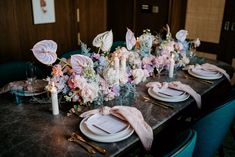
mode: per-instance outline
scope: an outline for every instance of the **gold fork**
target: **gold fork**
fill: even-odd
[[[107,152],[107,150],[92,143],[85,140],[83,137],[76,133],[72,133],[72,136],[70,136],[76,138],[76,139],[81,141],[89,145],[98,151],[103,154],[106,154]]]
[[[68,140],[69,141],[74,142],[78,144],[85,149],[91,154],[95,154],[96,152],[93,148],[89,146],[75,138],[76,137],[71,136]]]
[[[166,104],[167,103],[160,102],[156,102],[149,98],[149,97],[144,96],[142,97],[146,100],[143,101],[147,102],[150,101],[150,103],[154,104],[166,109],[171,108],[172,109],[176,108],[174,106]]]

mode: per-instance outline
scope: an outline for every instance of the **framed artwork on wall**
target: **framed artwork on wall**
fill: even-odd
[[[34,23],[35,24],[39,24],[54,23],[55,21],[55,13],[54,0],[32,0],[33,17]]]

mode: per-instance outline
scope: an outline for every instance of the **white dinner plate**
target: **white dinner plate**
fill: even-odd
[[[221,78],[223,75],[224,74],[218,73],[213,76],[205,76],[197,74],[190,69],[188,71],[189,74],[195,77],[207,80],[213,80]]]
[[[220,73],[217,71],[210,71],[202,69],[197,68],[193,68],[192,70],[191,68],[191,72],[192,72],[197,75],[202,76],[209,77],[220,76]]]
[[[88,138],[95,141],[100,142],[109,143],[121,141],[128,138],[129,137],[133,134],[134,130],[132,127],[130,127],[121,133],[116,134],[108,136],[103,136],[95,134],[88,129],[84,122],[88,119],[86,118],[84,118],[81,122],[79,127],[80,127],[81,132]]]
[[[93,115],[88,118],[87,119],[84,123],[89,130],[93,133],[101,136],[109,136],[121,134],[127,130],[129,129],[130,125],[131,124],[125,123],[127,122],[121,120],[118,118],[111,115],[103,115],[98,113]],[[119,128],[116,128],[119,130],[117,130],[112,133],[107,132],[95,125],[97,122],[97,124],[99,123],[99,119],[103,118],[102,117],[106,118],[107,120],[114,121],[115,125],[114,127],[119,125]],[[112,124],[109,126],[112,127]]]
[[[148,92],[150,96],[158,100],[159,100],[167,102],[179,102],[184,101],[189,98],[190,95],[186,93],[181,96],[177,98],[170,98],[159,96],[159,94],[156,94],[153,90],[153,88],[148,88]]]

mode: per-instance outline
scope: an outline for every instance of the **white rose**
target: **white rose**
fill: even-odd
[[[109,69],[105,71],[104,75],[103,75],[105,80],[107,81],[109,85],[111,85],[115,84],[116,80],[116,70],[112,69],[114,68],[109,68]]]
[[[193,41],[193,42],[195,46],[196,47],[200,46],[200,41],[198,37],[197,39]]]
[[[176,39],[180,41],[180,42],[184,42],[188,34],[188,31],[186,30],[181,30],[177,32],[176,35]]]
[[[132,75],[134,79],[133,82],[134,84],[138,84],[143,80],[145,79],[145,75],[143,70],[141,69],[136,69],[132,71]]]

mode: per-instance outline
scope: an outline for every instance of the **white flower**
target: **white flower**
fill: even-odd
[[[146,34],[142,34],[139,38],[140,46],[142,50],[146,51],[150,51],[151,50],[154,38],[153,34],[152,36],[151,33],[144,33]]]
[[[148,76],[148,74],[147,70],[143,69],[145,70],[141,69],[134,69],[132,72],[133,79],[132,83],[137,84],[138,84],[142,81],[145,81]]]
[[[105,79],[108,83],[108,84],[112,86],[113,85],[116,83],[116,70],[112,68],[110,68],[106,70],[103,75]]]
[[[184,42],[185,41],[188,34],[188,31],[186,30],[181,30],[177,32],[176,35],[176,39],[181,42]]]
[[[43,40],[41,41],[40,41],[33,46],[32,50],[35,57],[42,63],[47,65],[51,65],[52,64],[56,61],[57,57],[56,50],[57,52],[57,46],[56,42],[55,42],[51,40]]]
[[[93,68],[93,63],[92,59],[86,56],[78,54],[74,55],[72,55],[71,58],[71,64],[73,69],[76,73],[80,74],[83,68],[85,67],[89,67]]]
[[[112,30],[108,31],[107,31],[103,33],[98,34],[94,39],[93,42],[93,46],[101,48],[102,51],[105,52],[109,51],[113,43],[113,35]]]
[[[180,65],[178,66],[184,66],[188,64],[189,64],[190,60],[189,59],[185,54],[181,54],[182,58],[180,59],[178,64]]]
[[[200,42],[199,38],[198,38],[193,41],[193,42],[195,46],[195,47],[199,47],[200,46]]]
[[[126,45],[128,50],[131,50],[136,43],[136,39],[133,32],[129,29],[127,27],[126,38]]]
[[[121,84],[126,84],[128,81],[128,76],[126,72],[124,71],[120,71],[120,76],[119,80]]]
[[[136,52],[130,51],[130,53],[128,59],[129,63],[133,66],[140,67],[142,62],[138,53]]]
[[[93,102],[98,96],[98,92],[99,90],[98,85],[94,82],[90,83],[87,83],[85,87],[81,89],[81,94],[80,92],[82,99],[83,97],[83,102],[85,103],[89,102]]]

